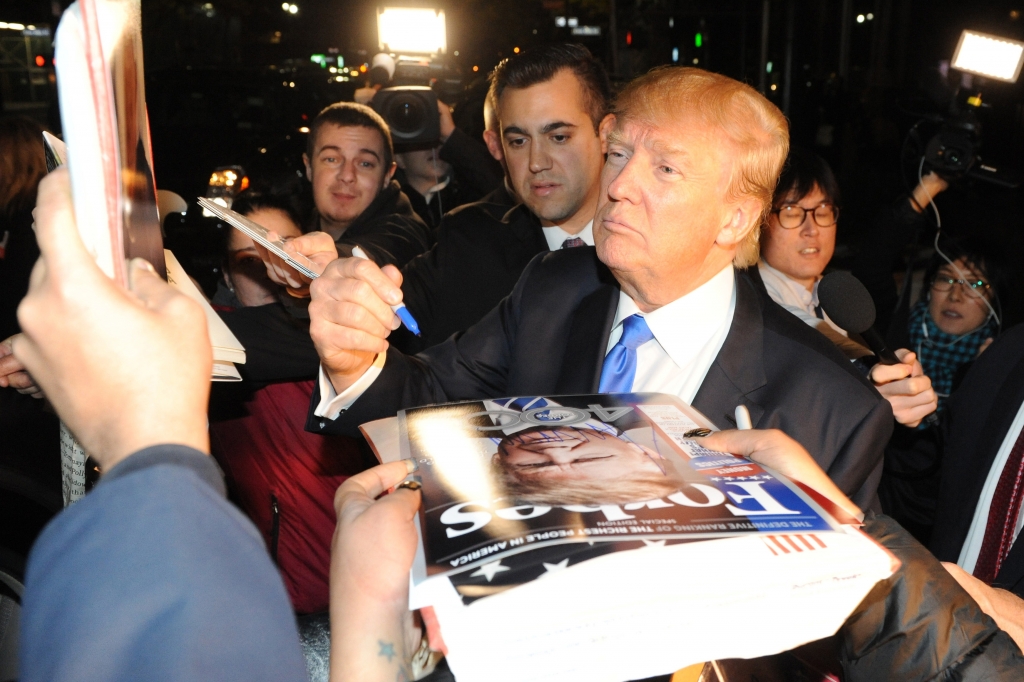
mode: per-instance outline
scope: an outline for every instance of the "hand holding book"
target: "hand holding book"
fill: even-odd
[[[36,214],[36,232],[41,254],[33,274],[30,289],[18,312],[24,333],[13,341],[14,355],[40,387],[77,438],[105,471],[133,452],[161,443],[180,443],[208,452],[206,414],[212,353],[201,308],[160,279],[147,262],[135,258],[128,267],[130,292],[125,290],[104,274],[87,250],[76,227],[66,169],[50,173],[40,184]]]
[[[820,493],[854,517],[863,519],[863,513],[835,484],[801,445],[781,431],[773,430],[734,430],[714,432],[700,439],[701,444],[708,449],[747,457],[753,461],[766,466],[794,481],[798,481]]]

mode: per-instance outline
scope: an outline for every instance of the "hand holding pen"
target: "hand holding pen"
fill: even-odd
[[[371,260],[359,256],[361,250],[352,257],[335,259],[310,286],[310,334],[319,355],[324,372],[339,394],[358,380],[376,362],[383,362],[383,355],[389,347],[387,337],[402,324],[403,312],[412,331],[416,332],[415,322],[403,305],[402,274],[394,265],[378,266]]]
[[[403,303],[398,303],[390,306],[394,313],[397,315],[408,330],[417,336],[421,336],[421,332],[415,319]],[[354,257],[366,260],[370,260],[364,251],[358,246],[352,248],[352,256]]]

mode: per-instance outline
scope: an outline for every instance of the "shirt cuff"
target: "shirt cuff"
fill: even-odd
[[[336,419],[340,413],[346,410],[368,389],[381,373],[386,359],[386,353],[378,353],[373,363],[359,379],[340,394],[336,393],[322,366],[319,367],[318,379],[320,392],[320,401],[314,412],[315,416],[332,420]]]

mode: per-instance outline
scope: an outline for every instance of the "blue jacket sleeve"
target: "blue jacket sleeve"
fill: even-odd
[[[129,680],[306,680],[294,617],[281,581],[254,526],[225,499],[223,480],[212,459],[185,446],[164,445],[141,450],[114,467],[86,497],[57,516],[41,534],[29,558],[23,603],[20,654],[22,681]]]

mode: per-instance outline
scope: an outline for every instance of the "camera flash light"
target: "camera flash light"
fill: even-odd
[[[379,46],[382,51],[409,54],[430,54],[446,52],[446,35],[445,12],[440,9],[397,7],[380,7],[378,11],[378,30]]]
[[[1015,82],[1019,76],[1024,58],[1024,43],[965,29],[961,35],[950,66],[955,69],[1006,82]]]

